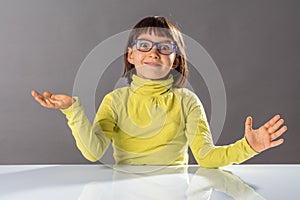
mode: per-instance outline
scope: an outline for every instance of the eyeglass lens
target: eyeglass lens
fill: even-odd
[[[156,47],[159,53],[167,55],[169,55],[174,52],[174,48],[173,46],[174,44],[167,42],[161,42],[155,43],[151,41],[147,40],[139,39],[141,40],[136,40],[136,46],[139,51],[146,52],[150,51],[153,47],[153,46],[157,46]]]

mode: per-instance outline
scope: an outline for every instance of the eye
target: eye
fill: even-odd
[[[143,40],[138,40],[137,44],[137,48],[139,49],[143,49],[147,50],[147,49],[151,48],[152,45],[151,42]]]
[[[145,42],[140,42],[139,46],[144,48],[148,48],[150,46],[149,43]]]
[[[161,44],[159,48],[162,50],[170,50],[171,49],[171,45],[167,44],[162,44],[162,46]]]
[[[160,43],[158,48],[162,51],[165,52],[171,52],[172,50],[172,44],[170,43]]]

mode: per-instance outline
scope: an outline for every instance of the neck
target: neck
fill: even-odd
[[[141,94],[147,96],[158,96],[163,94],[169,91],[172,86],[173,82],[173,76],[171,75],[168,76],[163,78],[164,79],[156,79],[154,80],[150,79],[146,79],[142,77],[136,76],[138,75],[133,75],[132,78],[133,81],[132,81],[130,86],[134,93]]]

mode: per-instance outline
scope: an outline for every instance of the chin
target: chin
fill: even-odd
[[[166,77],[169,73],[157,73],[150,72],[146,73],[137,73],[137,75],[145,79],[152,79],[150,80],[162,79]]]

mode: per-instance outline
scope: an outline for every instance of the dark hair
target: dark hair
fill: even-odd
[[[171,38],[175,43],[178,47],[178,51],[176,53],[174,64],[176,67],[169,73],[172,73],[174,80],[173,87],[182,88],[185,84],[188,74],[187,66],[186,57],[182,35],[178,28],[174,24],[164,17],[160,16],[150,16],[152,17],[147,17],[138,22],[132,29],[129,36],[127,43],[125,47],[124,62],[125,63],[123,77],[127,78],[129,85],[132,81],[132,75],[136,73],[134,68],[135,68],[133,64],[129,63],[127,59],[128,53],[128,48],[132,46],[134,40],[138,38],[138,36],[144,33],[148,33],[152,34],[159,36]]]

